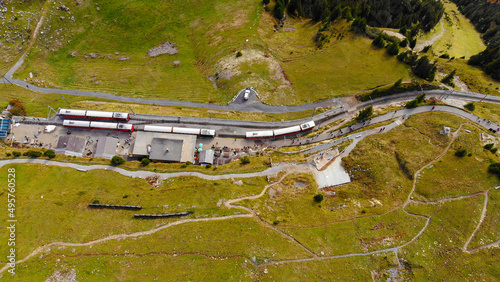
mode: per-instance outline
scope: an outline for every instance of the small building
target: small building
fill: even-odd
[[[165,133],[153,132],[147,132],[139,131],[136,136],[134,146],[132,152],[132,156],[137,157],[142,157],[146,156],[151,160],[169,162],[185,162],[189,161],[194,163],[194,155],[197,137],[193,135],[186,135]]]
[[[95,158],[99,158],[112,159],[112,157],[116,155],[116,151],[118,144],[119,140],[117,138],[111,137],[102,137],[97,139],[97,143],[96,150],[94,156]]]
[[[58,141],[57,145],[54,151],[55,151],[56,154],[66,154],[64,155],[70,156],[83,157],[85,148],[87,143],[85,139],[80,137],[74,136],[61,136]]]
[[[442,135],[449,135],[451,131],[450,127],[447,127],[443,126],[443,131],[442,129],[439,133]]]
[[[4,118],[0,118],[0,138],[3,138],[7,137],[8,133],[9,133],[10,119]]]
[[[206,165],[208,164],[213,165],[214,161],[214,151],[210,150],[204,150],[200,152],[199,157],[199,164],[202,165]]]

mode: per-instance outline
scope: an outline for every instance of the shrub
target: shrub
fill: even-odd
[[[273,221],[273,225],[275,225],[275,226],[279,224],[279,222],[280,221],[277,220]]]
[[[383,38],[382,34],[379,34],[372,42],[373,45],[377,47],[381,48],[385,47],[385,40]]]
[[[450,56],[449,55],[445,53],[445,54],[440,55],[439,58],[450,59]]]
[[[10,157],[11,155],[10,151],[9,153],[8,151],[6,154],[7,157]]]
[[[118,156],[113,156],[113,158],[111,160],[111,164],[115,166],[117,166],[125,163],[125,160],[122,158]]]
[[[493,148],[494,144],[492,143],[488,144],[487,143],[484,147],[484,149],[489,150],[491,150]]]
[[[393,56],[398,55],[399,51],[399,46],[397,42],[392,42],[394,43],[389,44],[387,51],[387,53],[391,56]]]
[[[100,204],[100,201],[96,199],[97,200],[93,200],[92,203],[93,204]]]
[[[425,102],[426,94],[424,93],[422,94],[418,96],[417,96],[415,100],[420,104],[420,103],[424,103]]]
[[[467,150],[463,148],[458,149],[455,153],[455,156],[459,157],[463,157],[467,155]]]
[[[17,151],[13,151],[12,153],[14,157],[18,157],[21,156],[21,153]]]
[[[250,160],[248,156],[243,156],[240,160],[241,164],[246,164],[250,163]]]
[[[403,48],[407,47],[409,42],[408,43],[408,39],[406,37],[404,40],[399,43],[399,46]]]
[[[366,119],[370,117],[373,113],[373,108],[371,105],[363,110],[361,110],[356,118],[357,121],[361,121]]]
[[[242,56],[241,50],[240,52],[239,50],[236,54],[236,56],[237,58]]]
[[[56,156],[55,152],[52,150],[48,150],[44,152],[44,156],[46,156],[50,159],[55,158]]]
[[[456,73],[456,70],[454,70],[444,78],[440,81],[442,82],[449,85],[453,87],[455,86],[453,82],[454,77]]]
[[[128,195],[125,195],[121,198],[128,198]]]
[[[207,169],[211,168],[213,166],[210,164],[208,164],[204,167]]]
[[[496,163],[494,163],[489,165],[488,170],[489,173],[495,174],[499,176],[500,178],[500,162]]]
[[[431,45],[428,45],[424,47],[422,51],[422,53],[427,53],[430,48],[431,48]]]
[[[143,158],[141,161],[141,166],[145,166],[149,165],[151,161],[147,158]]]
[[[10,101],[9,100],[9,105],[10,105],[14,108],[10,109],[10,113],[15,116],[25,116],[26,114],[25,106],[24,102],[18,99],[14,99]]]
[[[42,152],[38,151],[30,150],[26,152],[22,155],[27,156],[33,158],[37,158],[41,156],[42,156]]]
[[[324,197],[322,194],[318,194],[313,197],[313,198],[315,202],[319,203],[323,201]]]
[[[408,102],[405,106],[405,107],[409,109],[412,108],[416,108],[418,106],[418,102],[415,98],[415,100],[412,100]]]
[[[465,108],[470,111],[474,111],[475,109],[475,104],[472,102],[469,103],[465,105],[464,104],[464,108]]]
[[[188,161],[185,163],[187,165],[185,166],[192,165],[192,162]]]
[[[497,154],[495,153],[499,150],[497,148],[493,148],[489,151],[492,152],[493,154]]]
[[[181,165],[181,168],[186,168],[187,166],[188,165],[185,164]]]

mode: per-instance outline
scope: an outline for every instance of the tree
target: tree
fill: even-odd
[[[492,143],[488,144],[487,143],[484,147],[484,149],[489,150],[491,150],[493,148],[494,144]]]
[[[242,52],[240,51],[239,50],[236,54],[236,56],[237,58],[242,56]]]
[[[145,166],[149,165],[151,161],[147,158],[143,158],[141,161],[141,166]]]
[[[429,81],[433,81],[435,77],[435,74],[437,70],[436,63],[431,63],[428,57],[426,56],[422,56],[416,63],[416,64],[413,69],[414,73],[418,76]]]
[[[454,70],[444,78],[440,81],[442,82],[449,85],[453,87],[455,86],[453,82],[454,77],[456,73],[456,70]]]
[[[397,42],[393,42],[388,46],[387,53],[391,56],[393,56],[398,55],[399,51],[399,46]]]
[[[240,163],[242,164],[246,164],[250,163],[250,160],[248,156],[244,156],[240,159]]]
[[[273,13],[274,17],[280,20],[283,18],[285,10],[285,5],[284,0],[277,0],[277,2],[275,6],[274,5]]]
[[[415,99],[410,101],[404,106],[409,109],[410,108],[414,108],[418,106],[418,101]]]
[[[415,48],[416,44],[416,41],[418,40],[411,38],[409,40],[409,46],[411,49]]]
[[[500,162],[495,163],[491,164],[490,164],[488,168],[488,172],[494,174],[495,174],[500,177]]]
[[[395,82],[391,88],[394,89],[396,89],[400,87],[402,83],[402,78],[399,79],[399,80]]]
[[[414,99],[418,102],[417,103],[421,104],[419,103],[423,103],[425,102],[426,94],[424,93],[416,97],[416,99]]]
[[[17,99],[11,99],[13,100],[9,101],[9,105],[13,107],[9,111],[12,115],[17,116],[25,116],[26,114],[25,106],[24,102],[16,98]]]
[[[408,46],[409,42],[407,38],[406,38],[400,42],[399,45],[400,47],[404,48]]]
[[[463,148],[458,149],[455,153],[455,156],[459,157],[463,157],[467,155],[467,150]]]
[[[125,163],[125,160],[122,158],[118,156],[113,156],[111,160],[111,164],[114,166],[118,166]]]
[[[357,31],[359,32],[363,32],[363,34],[366,30],[366,28],[367,22],[365,18],[362,18],[356,17],[353,22],[352,25],[352,29]]]
[[[50,159],[55,158],[56,156],[55,152],[52,150],[48,150],[44,152],[44,156],[46,156]]]
[[[383,34],[379,34],[372,42],[372,46],[373,45],[377,47],[381,48],[385,47],[386,44],[384,39],[382,35]]]
[[[469,103],[465,105],[464,104],[464,108],[465,108],[470,111],[474,111],[475,109],[475,104],[472,102]]]
[[[373,106],[369,106],[363,110],[361,110],[356,118],[357,121],[362,121],[370,117],[373,113]]]
[[[313,198],[315,202],[319,203],[323,201],[324,197],[322,194],[318,194],[313,197]]]

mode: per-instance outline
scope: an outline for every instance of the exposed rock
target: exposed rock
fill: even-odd
[[[75,51],[74,51],[70,53],[71,58],[72,57],[76,57],[77,56],[77,52]]]
[[[97,58],[99,55],[95,53],[91,53],[88,55],[92,58]]]
[[[172,43],[168,41],[165,42],[165,43],[157,47],[155,47],[149,50],[148,52],[148,56],[153,57],[155,57],[164,54],[168,54],[173,55],[178,53],[178,50],[175,46],[177,45],[174,43]]]
[[[182,62],[177,60],[173,62],[173,66],[175,67],[179,67],[181,63]]]
[[[122,61],[128,60],[131,58],[127,57],[122,57],[124,56],[121,57],[117,60]]]

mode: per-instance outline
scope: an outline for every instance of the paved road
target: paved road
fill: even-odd
[[[180,106],[204,108],[227,111],[261,112],[272,113],[278,113],[295,112],[309,110],[321,107],[328,107],[336,105],[343,105],[343,101],[339,98],[335,98],[318,102],[295,106],[274,106],[266,105],[256,101],[255,97],[258,95],[253,90],[249,101],[244,101],[240,92],[228,105],[211,104],[181,101],[154,99],[136,98],[116,95],[109,93],[66,89],[46,88],[38,87],[22,80],[12,78],[13,73],[24,63],[24,55],[19,60],[5,75],[9,82],[41,93],[51,93],[71,95],[96,97],[124,102],[151,104],[171,106]],[[386,97],[379,98],[372,101],[359,104],[356,108],[363,107],[372,104],[377,105],[387,103],[388,100],[395,101],[399,99],[406,100],[411,99],[424,92],[429,96],[433,96],[437,97],[445,95],[451,97],[475,101],[482,100],[495,103],[500,103],[500,97],[480,94],[479,93],[458,91],[442,90],[431,90],[429,91],[412,91]]]

